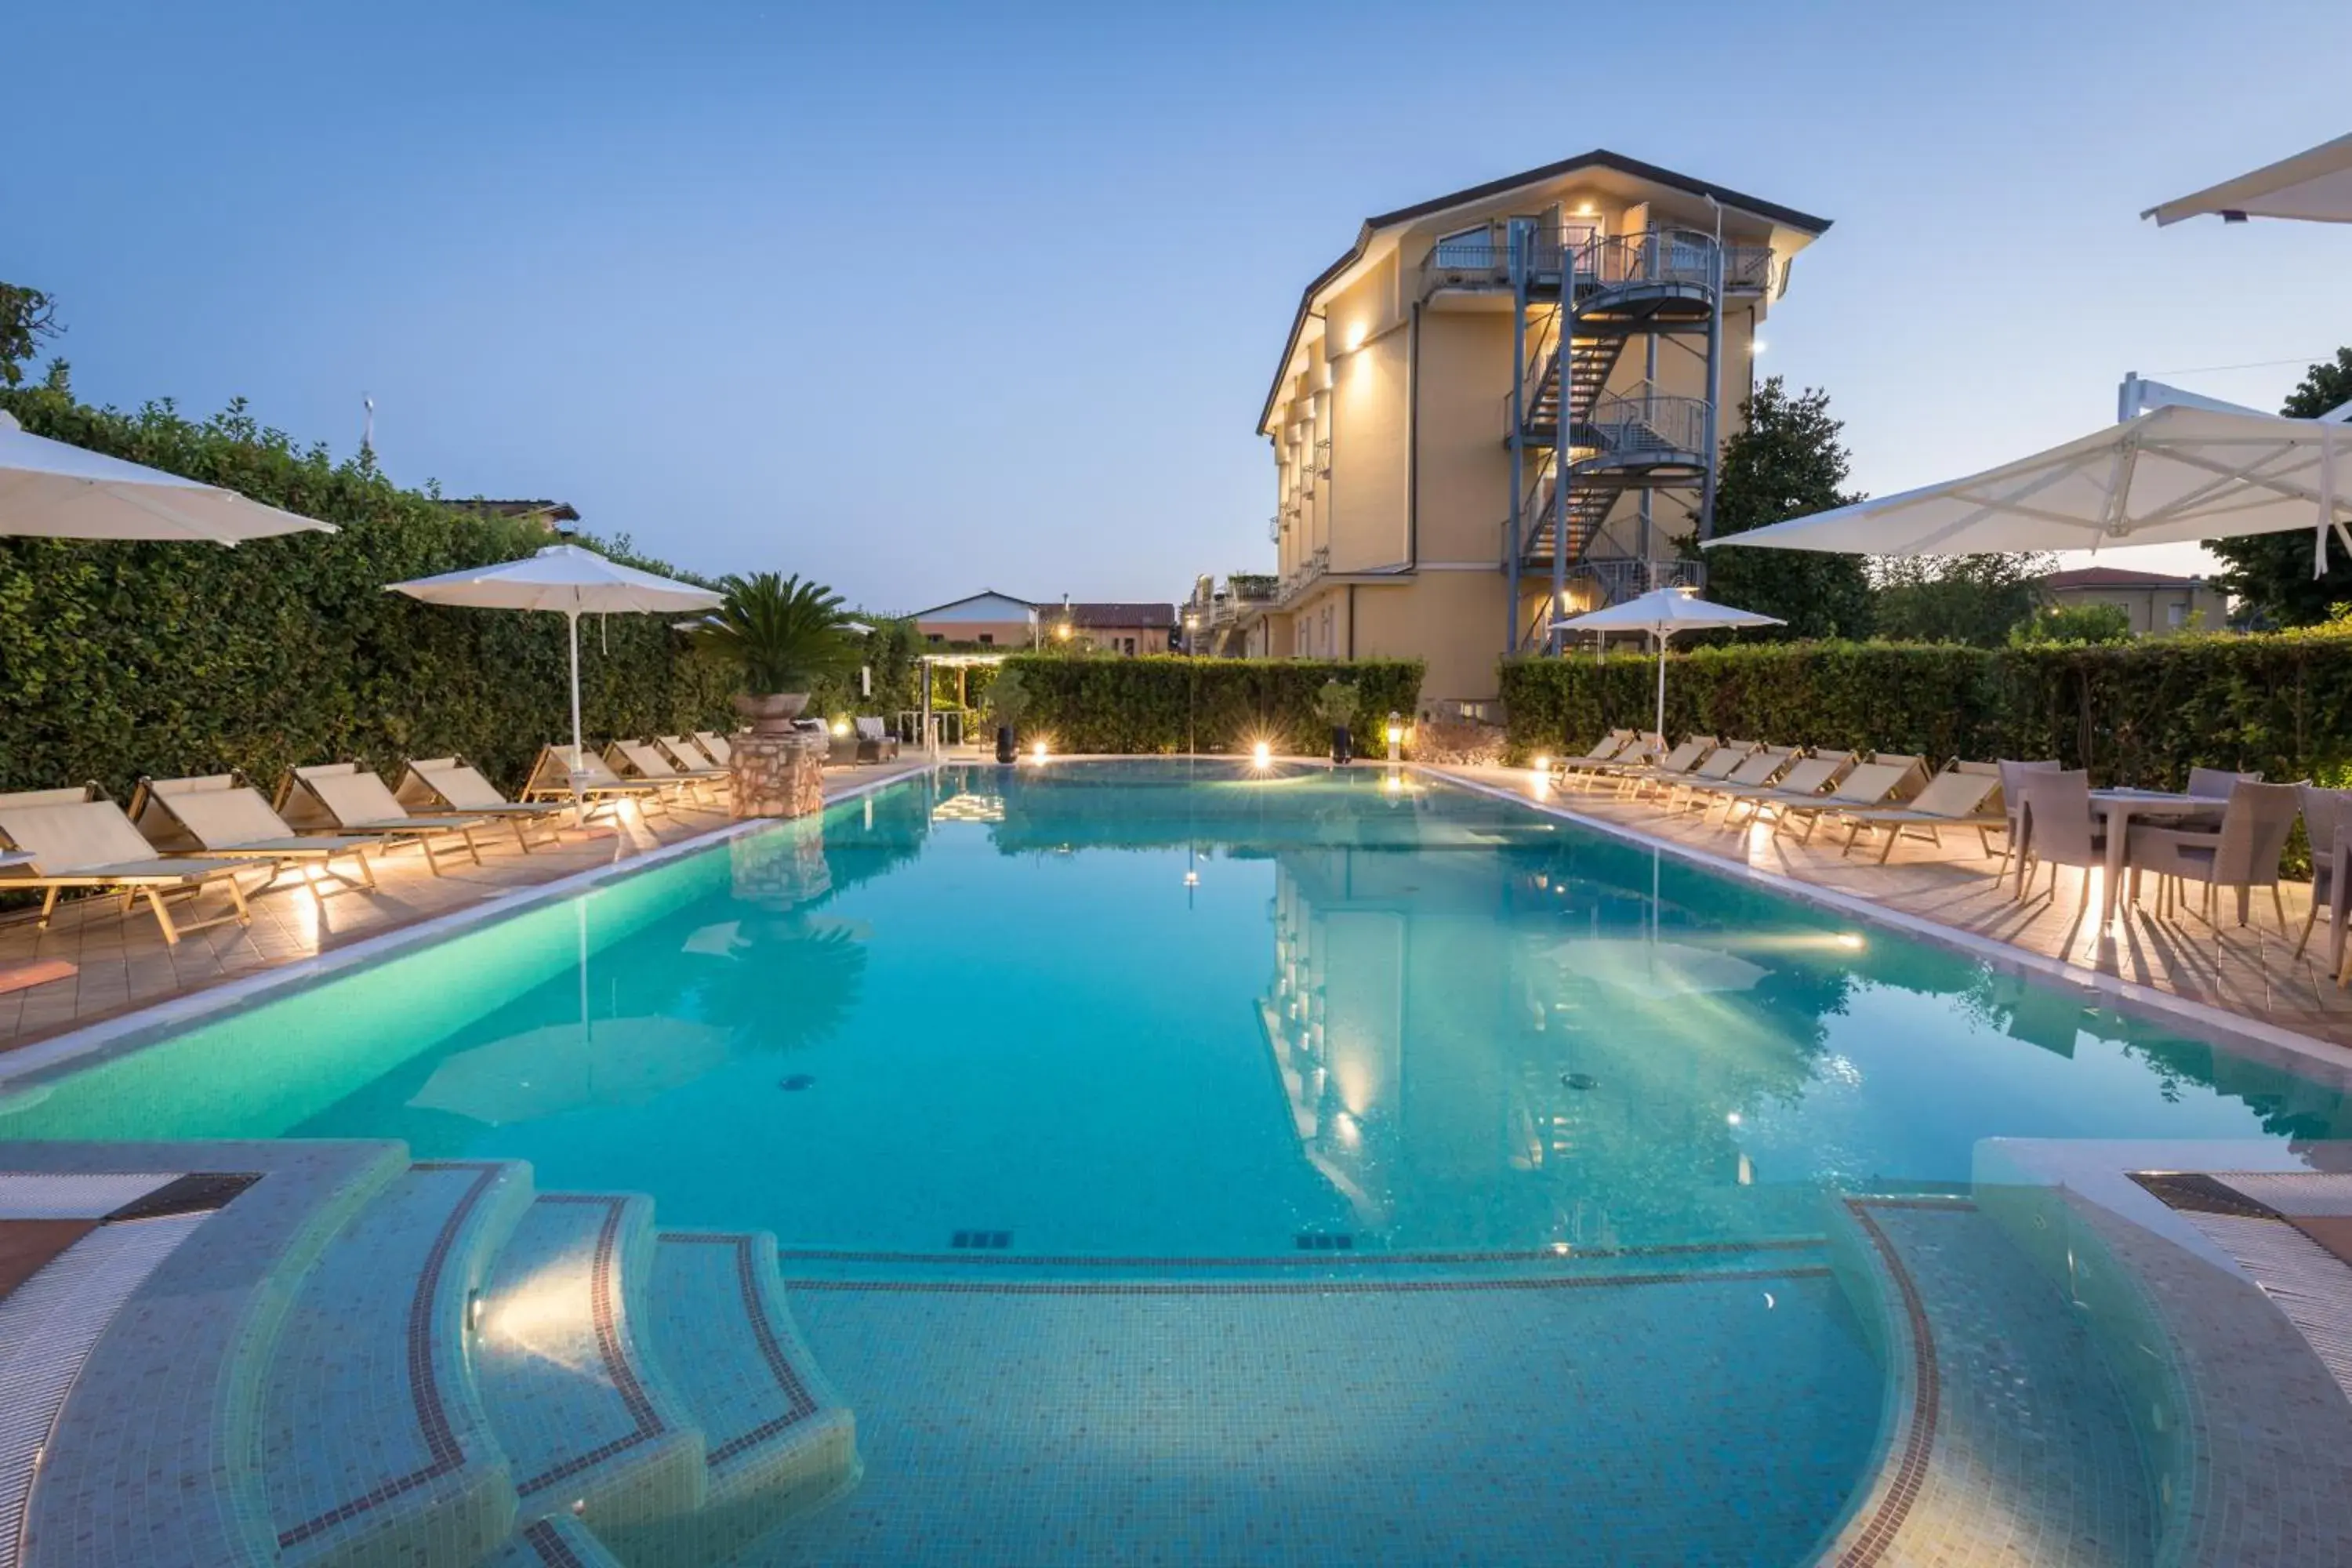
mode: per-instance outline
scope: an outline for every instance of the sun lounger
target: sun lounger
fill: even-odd
[[[1564,770],[1563,782],[1574,782],[1581,788],[1592,789],[1631,772],[1644,772],[1669,764],[1675,760],[1674,751],[1668,747],[1662,737],[1651,732],[1640,735],[1613,759],[1579,764],[1572,772]]]
[[[1767,802],[1763,808],[1773,812],[1775,836],[1801,818],[1805,826],[1800,842],[1809,843],[1822,816],[1845,810],[1898,805],[1918,791],[1927,775],[1923,757],[1874,752],[1870,762],[1853,765],[1820,795]]]
[[[1700,780],[1695,777],[1685,784],[1685,805],[1697,805],[1702,811],[1711,810],[1717,799],[1753,790],[1768,790],[1776,786],[1775,780],[1802,754],[1795,748],[1763,745],[1738,761],[1731,772],[1719,780]]]
[[[728,763],[719,761],[690,736],[663,736],[656,738],[656,742],[682,770],[689,772],[713,768],[730,771]]]
[[[570,807],[564,802],[509,802],[484,774],[458,756],[410,760],[394,798],[404,808],[415,816],[468,815],[509,824],[520,847],[528,854],[536,845],[561,842],[556,821]],[[544,827],[543,836],[534,838],[530,831],[534,825]]]
[[[383,847],[377,836],[302,836],[278,816],[262,795],[236,773],[169,779],[142,778],[127,814],[149,843],[168,856],[197,855],[220,859],[246,859],[269,864],[275,876],[289,865],[315,867],[344,884],[375,890],[376,884],[368,852]],[[336,869],[338,860],[349,861],[356,875]]]
[[[1565,770],[1583,764],[1608,761],[1619,755],[1634,737],[1635,731],[1626,729],[1611,730],[1598,740],[1585,753],[1555,761],[1550,764],[1553,770]]]
[[[1775,786],[1727,788],[1718,792],[1727,804],[1723,826],[1729,827],[1740,805],[1749,806],[1748,822],[1759,820],[1764,812],[1791,801],[1805,802],[1831,787],[1855,764],[1853,752],[1828,751],[1813,752],[1791,762]]]
[[[583,751],[575,758],[574,749],[566,743],[544,746],[520,794],[525,801],[572,800],[576,795],[585,807],[594,808],[635,801],[644,812],[667,814],[667,799],[677,787],[658,781],[620,778],[597,754]]]
[[[731,745],[728,738],[713,731],[695,731],[692,737],[715,763],[724,766],[731,764]]]
[[[353,763],[307,765],[291,770],[281,782],[273,806],[298,831],[378,837],[388,847],[415,843],[436,876],[442,874],[437,852],[456,838],[474,864],[480,865],[480,847],[473,834],[486,823],[480,816],[430,816],[409,812],[374,773]]]
[[[1631,794],[1636,796],[1658,784],[1675,784],[1688,782],[1720,746],[1716,737],[1689,737],[1659,763],[1649,767],[1630,768],[1603,776],[1615,784],[1621,796]]]
[[[1904,806],[1866,808],[1842,813],[1850,826],[1842,858],[1849,855],[1862,834],[1881,829],[1886,836],[1877,861],[1884,865],[1899,837],[1914,833],[1941,847],[1940,830],[1949,827],[1975,827],[1985,855],[1993,855],[1990,833],[2006,828],[2006,816],[1998,799],[2001,783],[1998,763],[1955,762]]]
[[[176,945],[184,933],[230,922],[249,924],[250,913],[236,875],[250,862],[227,859],[170,858],[158,856],[119,805],[88,788],[0,794],[0,847],[26,858],[0,868],[0,887],[45,891],[39,923],[46,928],[64,890],[91,889],[119,895],[126,915],[140,898],[145,900],[168,944]],[[229,895],[234,912],[201,921],[175,923],[167,905],[173,894],[193,897],[216,883]]]
[[[1685,775],[1667,782],[1662,798],[1670,808],[1675,805],[1678,795],[1694,795],[1702,787],[1727,781],[1739,766],[1761,748],[1759,742],[1736,739],[1721,742]]]
[[[674,785],[679,795],[690,793],[702,799],[714,799],[717,787],[730,780],[732,770],[712,766],[691,769],[681,768],[657,745],[651,742],[615,741],[606,747],[604,763],[624,779],[635,778]]]
[[[1612,735],[1622,735],[1625,738],[1607,755],[1567,759],[1558,763],[1562,784],[1576,783],[1581,785],[1609,769],[1648,765],[1654,758],[1666,750],[1663,738],[1657,734],[1612,731]]]

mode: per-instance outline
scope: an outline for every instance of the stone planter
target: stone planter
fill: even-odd
[[[822,769],[829,743],[828,735],[787,730],[781,734],[754,731],[735,737],[731,743],[732,816],[736,818],[803,816],[820,811],[823,805]]]
[[[754,734],[779,735],[792,732],[793,721],[803,711],[809,700],[807,692],[735,697],[732,701],[736,711],[749,721]]]

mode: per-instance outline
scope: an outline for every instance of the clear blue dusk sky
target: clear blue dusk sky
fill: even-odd
[[[706,572],[771,565],[814,573],[875,609],[909,609],[986,584],[1033,596],[1180,597],[1194,573],[1265,567],[1272,468],[1251,428],[1301,285],[1349,243],[1360,216],[1601,145],[1833,218],[1771,322],[1767,367],[1832,391],[1865,487],[1881,493],[1951,476],[2099,425],[2119,375],[2312,356],[2352,338],[2352,232],[2300,225],[2144,225],[2140,208],[2341,132],[2352,11],[2339,0],[2065,0],[1506,8],[1438,4],[950,6],[583,4],[86,4],[19,6],[8,20],[12,149],[0,166],[0,276],[55,293],[82,395],[124,405],[166,393],[198,413],[244,394],[263,420],[348,452],[370,393],[389,472],[456,493],[563,497],[601,531]],[[2179,377],[2214,395],[2273,405],[2298,369],[2278,365]]]

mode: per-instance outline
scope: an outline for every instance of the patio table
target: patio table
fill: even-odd
[[[2100,931],[2106,931],[2113,920],[2117,900],[2129,824],[2132,816],[2173,820],[2217,816],[2227,809],[2226,799],[2179,793],[2128,788],[2113,788],[2090,791],[2091,809],[2104,819],[2106,842]]]

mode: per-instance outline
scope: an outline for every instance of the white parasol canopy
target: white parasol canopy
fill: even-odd
[[[1783,625],[1778,618],[1706,601],[1681,589],[1669,587],[1654,590],[1626,602],[1551,623],[1555,630],[1602,632],[1647,631],[1658,643],[1656,732],[1664,734],[1666,645],[1675,632]]]
[[[307,531],[336,532],[332,525],[268,506],[229,490],[25,432],[13,416],[0,410],[0,535],[121,541],[195,541],[234,545],[241,541]]]
[[[2352,552],[2352,501],[2339,491],[2352,491],[2352,430],[2338,423],[2169,405],[2061,446],[1969,477],[1706,542],[1706,548],[1730,546],[1811,550],[1852,554],[1908,556],[2082,549],[2163,543],[2315,529],[2316,565],[2324,572],[2326,535],[2331,526]]]
[[[565,614],[569,630],[572,728],[574,770],[583,757],[577,621],[582,613],[671,613],[714,608],[723,601],[719,593],[625,566],[581,547],[562,543],[549,546],[526,558],[390,584],[389,589],[430,603],[471,607],[551,611]]]
[[[2352,135],[2347,135],[2141,213],[2162,226],[2208,213],[2233,222],[2254,216],[2324,222],[2352,222]]]

